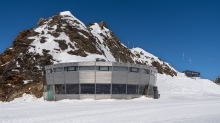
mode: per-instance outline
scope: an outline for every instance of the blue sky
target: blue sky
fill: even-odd
[[[122,42],[126,45],[129,40],[131,49],[133,47],[140,47],[153,54],[159,57],[170,64],[179,71],[188,70],[192,70],[200,72],[202,77],[213,80],[220,75],[220,6],[220,0],[141,0],[137,1],[133,0],[64,0],[22,0],[18,1],[10,0],[6,1],[1,1],[0,10],[0,21],[1,19],[0,28],[0,42],[1,40],[0,50],[1,54],[7,47],[11,46],[13,41],[20,31],[35,27],[39,18],[48,18],[62,11],[71,11],[72,14],[87,25],[91,22],[95,22],[104,21],[120,40]],[[189,57],[192,61],[192,64],[189,63]],[[183,61],[183,51],[185,56]]]

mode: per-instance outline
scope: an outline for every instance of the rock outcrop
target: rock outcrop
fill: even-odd
[[[213,81],[217,84],[220,84],[220,76],[219,76]]]

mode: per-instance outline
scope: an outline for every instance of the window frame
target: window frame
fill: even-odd
[[[96,70],[96,66],[79,66],[79,71],[95,71]],[[84,67],[90,67],[90,68],[94,67],[94,69],[81,69]]]
[[[95,84],[94,82],[94,84],[80,84],[79,88],[80,86],[80,94],[95,94],[95,87],[96,89]],[[92,86],[93,90],[94,91],[87,93],[83,92],[83,91],[87,90],[88,91],[88,85],[90,85],[94,86],[93,88]],[[91,88],[90,92],[92,90],[91,87],[89,87],[90,90]],[[87,87],[85,86],[87,85]],[[83,87],[84,86],[86,87]],[[84,90],[84,89],[85,89],[86,90]]]
[[[53,72],[56,73],[63,72],[64,70],[64,68],[62,67],[56,67],[58,68],[53,68]],[[60,69],[62,71],[56,71]]]
[[[47,69],[47,74],[49,74],[53,73],[52,69]],[[51,72],[48,72],[49,71]]]
[[[109,84],[96,84],[95,90],[96,89],[96,92],[95,92],[96,94],[111,94],[111,84],[110,83]],[[106,87],[97,88],[98,86],[105,85],[105,86],[110,86],[106,88]],[[101,92],[104,92],[104,93],[101,93]],[[105,90],[103,91],[103,90]],[[108,92],[108,91],[110,91]],[[100,91],[99,90],[100,90]],[[99,92],[98,91],[99,91]],[[97,93],[98,92],[98,93]]]
[[[79,84],[66,84],[66,88],[65,89],[66,90],[66,94],[81,94],[79,93],[80,87],[79,87]],[[75,93],[69,93],[70,91],[69,91],[70,89],[69,90],[67,89],[69,85],[70,86],[70,85],[76,85],[77,88],[76,89]],[[75,88],[73,88],[72,90],[75,90]],[[68,91],[67,90],[68,90]],[[68,92],[68,93],[67,93]]]
[[[126,90],[127,84],[112,84],[112,94],[126,94]],[[121,89],[119,88],[120,86],[125,86]],[[117,90],[119,93],[116,93]]]
[[[113,71],[121,71],[128,72],[129,70],[129,68],[124,66],[113,66]],[[120,68],[126,68],[128,70],[123,69],[125,70],[121,69],[117,69]],[[116,70],[114,69],[117,68]]]
[[[64,67],[64,71],[78,71],[78,66],[66,66],[68,67]],[[74,67],[76,69],[72,70],[69,70],[70,67]]]
[[[130,72],[137,73],[139,73],[140,69],[141,68],[131,67],[129,68]],[[134,69],[137,69],[137,71],[134,71]]]
[[[66,85],[64,84],[56,84],[54,85],[55,89],[55,94],[66,94]],[[62,87],[64,87],[64,90],[63,88],[59,88]],[[61,86],[59,87],[58,88],[57,87],[57,86]],[[60,92],[62,93],[57,93]],[[60,90],[57,90],[58,89]]]

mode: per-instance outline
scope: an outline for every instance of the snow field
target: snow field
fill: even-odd
[[[5,123],[62,123],[110,123],[135,123],[198,123],[220,123],[220,86],[215,84],[208,80],[202,80],[204,79],[196,80],[187,78],[182,74],[178,72],[178,77],[171,77],[164,75],[158,74],[158,80],[157,85],[159,89],[161,95],[161,99],[156,99],[148,98],[144,97],[130,100],[116,100],[112,99],[106,100],[93,100],[89,99],[85,100],[65,100],[54,102],[44,101],[43,98],[38,99],[31,95],[25,94],[20,98],[15,99],[14,101],[8,102],[0,102],[0,122]],[[201,81],[203,84],[203,91],[201,91]]]

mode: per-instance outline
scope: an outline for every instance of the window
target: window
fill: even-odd
[[[128,71],[128,67],[115,66],[113,67],[113,71]]]
[[[99,66],[98,69],[100,71],[109,71],[111,69],[108,69],[112,67],[106,66]]]
[[[66,94],[79,94],[79,84],[66,84]]]
[[[79,66],[79,70],[95,70],[95,66]]]
[[[139,68],[137,68],[131,67],[130,70],[130,72],[134,72],[138,73],[139,72]]]
[[[81,84],[81,94],[95,94],[95,84]]]
[[[78,67],[76,66],[71,66],[69,67],[65,67],[64,70],[67,71],[77,71]]]
[[[63,72],[63,67],[60,67],[52,69],[55,71],[53,72]]]
[[[112,84],[112,94],[126,94],[126,84]]]
[[[110,92],[111,84],[96,84],[96,94],[110,94]]]
[[[129,85],[128,83],[127,88],[127,94],[138,94],[138,89],[139,85]]]
[[[145,74],[149,74],[150,72],[150,71],[146,69],[142,69],[142,72],[141,73]]]
[[[65,85],[63,84],[56,84],[55,87],[55,93],[58,94],[65,94]]]
[[[47,74],[48,74],[52,73],[52,69],[47,69]]]

